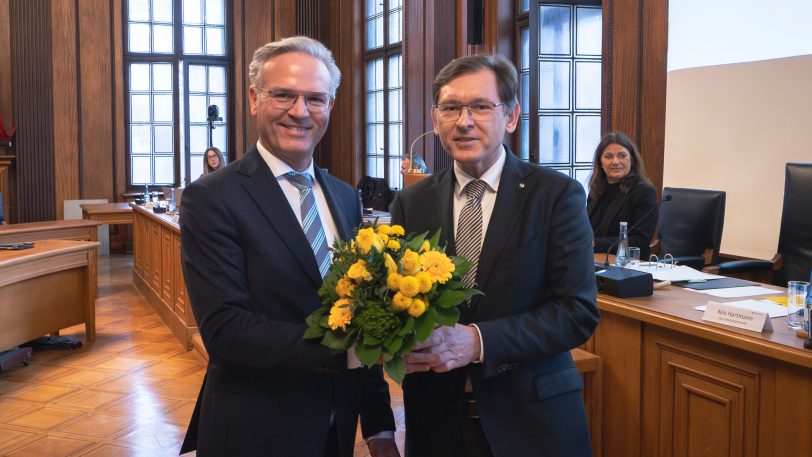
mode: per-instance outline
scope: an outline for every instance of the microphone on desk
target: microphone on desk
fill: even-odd
[[[663,197],[662,201],[656,206],[651,208],[636,222],[628,229],[629,235],[641,222],[645,220],[652,214],[655,209],[659,210],[662,204],[666,202],[671,201],[673,197],[670,194]],[[609,263],[608,261],[611,250],[616,247],[620,240],[617,240],[607,249],[604,263],[604,267],[608,267]]]

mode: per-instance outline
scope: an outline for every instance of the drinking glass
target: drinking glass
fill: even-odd
[[[805,301],[810,283],[803,281],[788,281],[787,294],[788,316],[787,314],[788,325],[790,329],[798,329],[803,328],[805,311]]]
[[[639,266],[640,260],[640,248],[638,247],[631,247],[629,248],[629,252],[630,262],[632,267],[636,267]]]

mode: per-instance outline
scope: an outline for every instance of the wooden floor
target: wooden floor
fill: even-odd
[[[35,352],[30,365],[0,375],[0,456],[177,456],[204,373],[204,367],[193,354],[184,349],[132,285],[132,255],[113,255],[99,257],[99,297],[96,303],[97,341],[74,351]],[[396,435],[402,453],[403,421],[402,393],[397,385],[390,383],[398,429]],[[355,457],[368,457],[366,447],[359,435],[356,445]],[[73,334],[84,341],[84,328],[78,326],[62,331],[63,335]]]

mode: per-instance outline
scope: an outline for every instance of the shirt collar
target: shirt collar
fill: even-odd
[[[274,177],[279,178],[291,172],[297,172],[292,167],[274,155],[263,146],[260,141],[257,141],[256,145],[260,155],[269,167]],[[314,164],[312,158],[307,168],[300,173],[308,173],[315,181]]]
[[[499,155],[494,164],[490,167],[478,178],[486,183],[487,187],[494,192],[498,191],[501,175],[506,159],[506,152],[503,145],[499,145]],[[456,197],[460,198],[466,185],[471,181],[477,179],[471,176],[461,169],[456,161],[454,163],[454,171],[458,185],[454,190]]]

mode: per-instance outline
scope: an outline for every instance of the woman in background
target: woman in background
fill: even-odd
[[[618,240],[620,221],[626,221],[630,230],[628,234],[630,247],[639,247],[641,259],[647,259],[650,254],[649,244],[657,225],[658,219],[656,192],[646,175],[642,157],[636,145],[624,133],[610,132],[603,137],[597,147],[593,159],[593,168],[589,184],[589,196],[587,209],[594,236],[594,252],[607,252]]]
[[[202,176],[206,175],[215,171],[223,167],[224,165],[224,160],[221,152],[218,148],[214,147],[209,147],[205,152],[203,158],[204,163]]]

